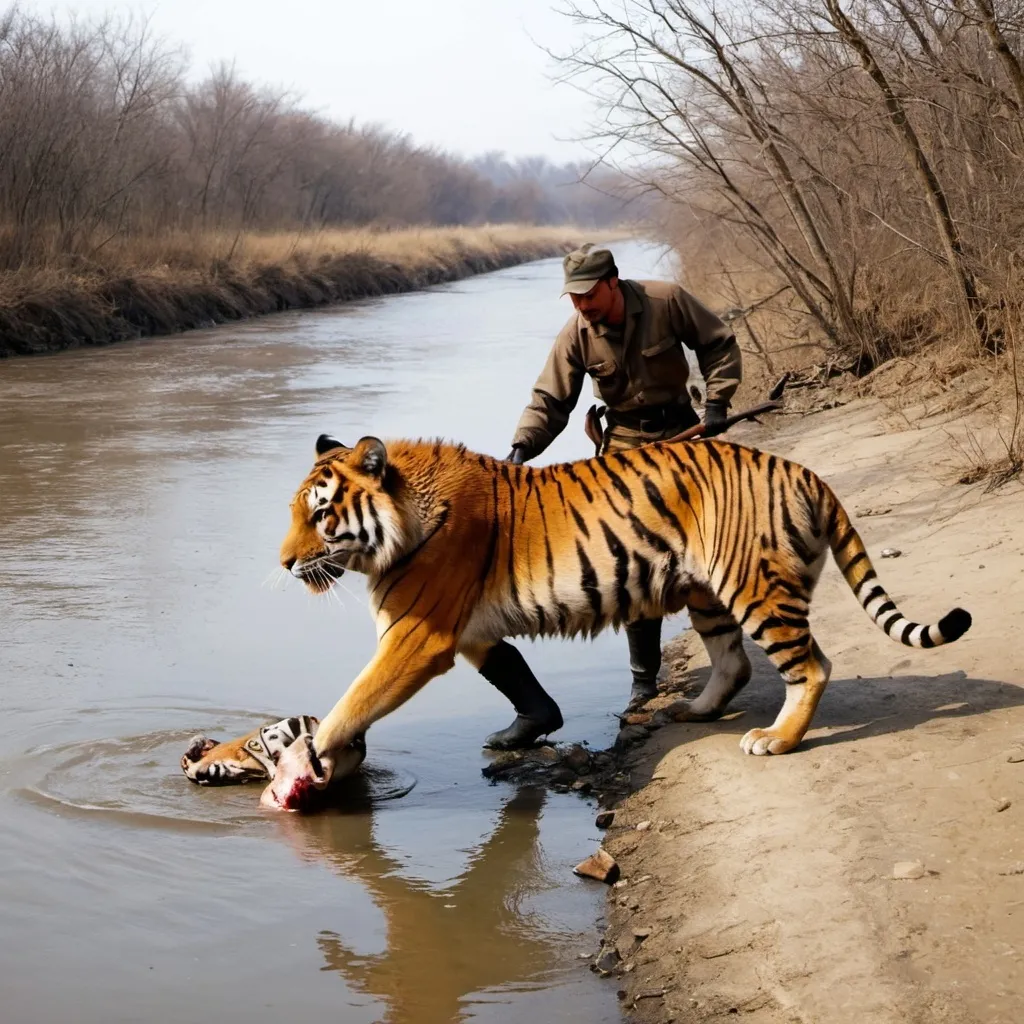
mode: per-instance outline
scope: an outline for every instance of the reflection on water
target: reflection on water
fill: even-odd
[[[560,263],[553,259],[417,294],[274,317],[188,335],[0,364],[0,794],[1,1018],[4,1023],[279,1019],[299,1013],[349,1022],[579,1020],[602,1024],[620,1020],[614,991],[585,970],[574,954],[593,946],[604,888],[575,878],[570,868],[596,845],[592,806],[572,795],[548,795],[483,781],[480,740],[512,717],[506,700],[463,663],[371,730],[364,787],[341,810],[314,817],[278,816],[258,809],[259,786],[207,790],[187,783],[177,764],[188,737],[198,731],[225,738],[284,716],[326,713],[369,658],[376,643],[360,579],[347,577],[335,600],[314,600],[297,585],[276,587],[274,569],[290,496],[310,466],[316,436],[444,436],[501,456],[568,305],[558,302]],[[629,687],[625,638],[610,634],[592,643],[516,642],[564,710],[563,739],[607,744]],[[586,395],[577,416],[544,460],[584,456],[590,447],[580,428]],[[624,273],[647,277],[657,254],[633,244],[616,249]]]
[[[402,865],[373,839],[370,816],[326,815],[303,819],[290,817],[278,823],[279,830],[304,860],[322,860],[341,875],[360,879],[387,923],[379,948],[369,951],[352,946],[357,937],[324,928],[316,938],[326,969],[337,973],[354,989],[385,1003],[389,1022],[456,1020],[465,994],[526,984],[544,986],[559,937],[530,927],[520,911],[527,898],[541,887],[538,817],[545,801],[542,791],[523,789],[504,802],[491,835],[476,849],[465,872],[441,892],[403,874]]]

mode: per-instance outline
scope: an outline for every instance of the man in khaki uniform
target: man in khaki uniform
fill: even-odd
[[[668,438],[700,422],[687,393],[689,368],[684,346],[693,351],[706,384],[705,425],[711,430],[724,423],[731,399],[741,379],[741,354],[731,328],[685,290],[670,282],[621,280],[611,251],[587,245],[564,257],[564,295],[570,295],[575,311],[558,335],[515,432],[508,460],[520,464],[542,453],[566,426],[580,395],[585,374],[593,378],[595,395],[607,406],[608,425],[603,432],[602,452],[618,450]],[[503,748],[526,745],[563,724],[557,705],[539,684],[516,649],[503,642],[480,671],[513,702],[518,714],[512,726],[487,738],[487,746]],[[657,693],[656,680],[661,664],[661,619],[639,621],[626,627],[633,682],[629,708],[637,708]]]

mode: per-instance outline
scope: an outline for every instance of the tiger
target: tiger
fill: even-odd
[[[314,716],[294,716],[254,730],[238,738],[220,743],[201,734],[192,737],[180,761],[181,769],[190,781],[201,786],[242,784],[255,780],[265,780],[274,778],[277,763],[283,751],[296,741],[310,742],[320,721]],[[360,738],[352,745],[358,761],[349,769],[354,771],[365,757],[365,744]]]
[[[666,441],[545,467],[516,465],[440,440],[383,440],[365,435],[351,448],[325,433],[317,439],[314,465],[290,501],[290,525],[280,547],[280,565],[316,595],[328,591],[347,569],[365,574],[378,641],[374,655],[319,725],[311,743],[288,747],[260,801],[267,807],[295,810],[330,779],[336,759],[374,722],[394,711],[432,679],[452,669],[458,654],[478,669],[504,637],[590,637],[638,619],[686,611],[709,656],[711,672],[704,689],[677,718],[708,721],[719,717],[752,675],[743,633],[762,649],[786,683],[784,702],[771,726],[747,730],[739,744],[747,755],[782,755],[800,745],[831,675],[831,664],[808,628],[811,597],[829,552],[868,617],[893,641],[914,648],[932,648],[955,641],[971,627],[970,612],[956,607],[932,626],[908,621],[882,586],[861,538],[832,489],[811,470],[781,456],[719,439]]]

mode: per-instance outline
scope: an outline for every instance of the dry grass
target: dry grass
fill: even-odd
[[[420,229],[380,232],[362,230],[236,235],[214,233],[113,240],[89,258],[67,257],[42,267],[26,268],[0,276],[0,356],[37,353],[183,330],[276,311],[412,290],[563,253],[584,239],[579,229],[505,225],[474,228]]]

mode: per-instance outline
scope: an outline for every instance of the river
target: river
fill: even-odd
[[[351,1022],[618,1022],[615,985],[590,973],[579,954],[595,952],[606,889],[570,872],[599,843],[592,800],[486,782],[481,739],[513,717],[505,700],[463,662],[368,732],[367,798],[342,812],[297,818],[259,810],[260,785],[208,790],[187,783],[177,763],[195,731],[226,739],[266,721],[296,714],[326,714],[375,646],[362,578],[349,573],[331,597],[316,599],[274,571],[291,495],[313,462],[315,437],[326,431],[351,444],[361,435],[446,437],[501,457],[554,336],[570,311],[556,258],[417,293],[273,316],[177,336],[0,363],[0,949],[0,1019],[6,1024],[287,1020],[297,1016]],[[556,738],[608,745],[630,688],[625,637],[608,634],[591,642],[517,641],[567,720]],[[614,247],[624,276],[668,274],[657,249],[632,241]],[[538,463],[588,455],[581,415],[591,400],[588,384],[570,426]]]

